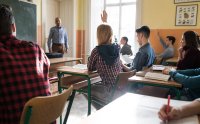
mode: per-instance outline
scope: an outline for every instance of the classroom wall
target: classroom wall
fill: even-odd
[[[75,13],[76,27],[75,26],[76,32],[76,57],[83,58],[83,63],[85,63],[87,59],[85,58],[87,58],[86,49],[88,50],[87,46],[85,45],[89,42],[88,39],[89,35],[88,31],[89,25],[88,26],[89,21],[88,8],[89,0],[76,0],[75,9],[76,9]]]
[[[151,29],[151,35],[150,40],[152,45],[155,50],[156,53],[160,53],[164,50],[163,49],[159,43],[158,39],[156,36],[157,32],[159,32],[162,38],[164,38],[168,35],[172,35],[176,37],[177,41],[176,39],[175,47],[176,49],[179,47],[180,43],[181,37],[184,31],[189,30],[193,30],[199,33],[200,35],[200,17],[198,13],[197,24],[196,26],[175,26],[175,21],[176,5],[183,5],[198,4],[198,6],[200,6],[200,2],[184,3],[178,4],[174,4],[174,0],[142,0],[141,24],[144,25],[148,25]],[[177,55],[177,50],[176,52],[176,57]]]
[[[32,1],[36,4],[37,8],[37,42],[41,47],[42,45],[42,0],[34,0]]]

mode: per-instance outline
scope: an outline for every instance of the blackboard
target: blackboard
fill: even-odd
[[[24,2],[17,0],[0,0],[0,3],[6,4],[11,6],[12,7],[15,19],[16,26],[17,30],[17,38],[21,40],[33,41],[34,43],[36,40],[36,15],[36,6],[37,5],[26,2]]]

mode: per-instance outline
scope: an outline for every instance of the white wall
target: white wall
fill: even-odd
[[[75,48],[76,44],[75,39],[75,29],[74,31],[75,27],[74,14],[74,0],[60,0],[60,17],[62,20],[62,24],[65,28],[67,30],[68,36],[69,49],[68,54],[65,55],[67,56],[71,56],[75,57],[76,50]]]

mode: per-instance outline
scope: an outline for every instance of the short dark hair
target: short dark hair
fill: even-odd
[[[143,33],[146,38],[149,38],[150,34],[150,28],[147,26],[143,26],[137,29],[136,30],[137,33]]]
[[[191,46],[197,48],[198,48],[198,41],[197,34],[193,31],[187,31],[183,33],[183,36],[185,39],[186,46]]]
[[[14,18],[13,14],[12,9],[9,5],[4,4],[0,4],[0,35],[11,34],[12,32],[11,28],[10,27],[13,23],[14,25]]]
[[[128,38],[124,36],[123,38],[122,36],[123,40],[125,40],[127,44],[128,40]]]
[[[166,36],[166,39],[167,37],[169,41],[172,41],[172,45],[175,43],[176,39],[174,36]]]

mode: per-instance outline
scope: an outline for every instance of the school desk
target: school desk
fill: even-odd
[[[80,63],[81,63],[82,59],[83,58],[79,58],[67,57],[64,57],[60,58],[53,58],[49,59],[50,61],[50,70],[49,68],[50,77],[52,77],[56,71],[57,67],[61,66],[65,66],[66,61],[67,62],[71,62],[76,61]]]
[[[168,88],[173,89],[176,93],[177,100],[178,99],[180,99],[180,90],[182,89],[182,85],[176,82],[171,80],[167,81],[163,81],[150,79],[146,79],[146,78],[142,76],[138,76],[134,75],[135,76],[130,77],[128,80],[129,83],[142,84],[142,85],[153,86],[164,88]]]
[[[79,78],[81,77],[85,79],[86,81],[87,79],[87,86],[88,102],[88,115],[90,115],[91,111],[91,78],[99,76],[97,73],[98,72],[91,72],[86,69],[86,70],[75,68],[74,68],[70,66],[64,66],[57,68],[58,80],[59,80],[58,83],[58,90],[60,94],[62,91],[61,80],[63,79],[61,79],[64,74],[72,75],[73,76],[77,76]],[[72,101],[73,103],[73,98]],[[75,92],[74,93],[75,95]]]
[[[159,110],[163,104],[167,104],[167,99],[154,97],[143,95],[134,94],[130,93],[126,93],[126,94],[120,97],[104,107],[93,114],[87,117],[82,119],[78,124],[165,124],[158,118],[158,114],[157,114]],[[168,124],[199,124],[199,121],[197,116],[193,116],[174,121],[170,121],[170,123]],[[189,103],[189,102],[175,100],[171,100],[169,105],[176,106],[180,106]]]

